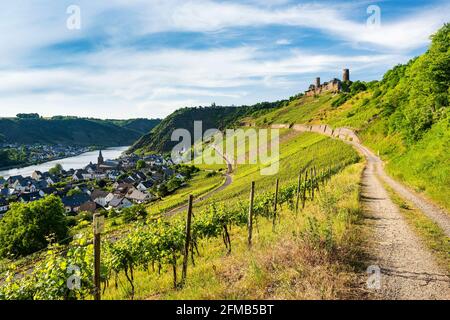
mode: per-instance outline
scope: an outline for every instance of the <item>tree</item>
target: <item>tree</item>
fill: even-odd
[[[156,193],[158,194],[158,196],[162,197],[166,196],[169,192],[168,188],[165,183],[161,184],[157,187]]]
[[[181,186],[182,182],[181,180],[173,176],[167,183],[167,187],[168,191],[172,192],[173,191],[177,189]]]
[[[57,163],[54,167],[49,170],[49,173],[53,175],[57,175],[61,174],[61,173],[63,169],[61,164],[59,163]]]
[[[136,169],[139,170],[140,170],[146,167],[146,165],[145,161],[141,159],[142,160],[138,160],[136,165]]]
[[[79,188],[75,188],[73,189],[72,189],[67,192],[67,196],[70,197],[75,195],[79,195],[83,193]]]
[[[60,241],[66,238],[68,234],[68,227],[64,207],[60,198],[52,195],[40,200],[25,204],[19,203],[12,204],[10,209],[0,221],[0,257],[12,256],[16,257],[29,254],[44,248],[50,243],[52,236],[56,241]]]
[[[20,113],[16,115],[17,118],[22,119],[39,119],[40,117],[41,116],[37,113],[30,113],[28,114],[24,113]]]

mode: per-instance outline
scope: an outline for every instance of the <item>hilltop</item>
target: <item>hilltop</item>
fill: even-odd
[[[51,118],[31,117],[28,118],[23,115],[18,115],[21,117],[11,118],[0,118],[0,141],[8,143],[27,144],[33,144],[37,143],[53,145],[54,144],[60,144],[84,146],[90,146],[94,145],[107,147],[129,145],[135,142],[142,135],[159,123],[158,119],[151,120],[145,119],[119,120],[105,120],[86,118],[56,116]]]
[[[174,112],[167,117],[152,130],[141,138],[131,147],[130,152],[169,152],[177,142],[171,141],[172,132],[177,129],[187,129],[193,137],[194,125],[194,121],[202,121],[203,129],[206,130],[211,128],[222,129],[235,125],[239,119],[251,115],[255,116],[286,104],[287,100],[272,102],[264,102],[249,106],[219,106],[184,108],[180,109]]]

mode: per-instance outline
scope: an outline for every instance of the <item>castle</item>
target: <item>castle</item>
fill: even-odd
[[[328,82],[324,82],[322,85],[320,82],[320,77],[316,77],[315,84],[311,84],[308,89],[305,93],[306,96],[312,96],[325,92],[329,92],[336,93],[341,92],[342,88],[342,83],[345,82],[350,82],[349,73],[349,69],[343,69],[343,74],[342,81],[336,78],[335,78]]]

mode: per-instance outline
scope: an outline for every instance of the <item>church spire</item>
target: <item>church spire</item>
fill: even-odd
[[[102,151],[100,149],[98,159],[98,165],[100,165],[104,163],[104,159],[102,155]]]

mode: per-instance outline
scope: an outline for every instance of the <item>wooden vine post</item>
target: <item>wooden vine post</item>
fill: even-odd
[[[94,300],[101,300],[101,279],[100,258],[101,250],[100,252],[101,233],[104,227],[104,216],[97,213],[93,217],[93,223],[94,239],[93,243],[94,249],[94,287],[95,285],[94,292]]]
[[[315,187],[317,188],[317,192],[319,192],[320,191],[319,180],[317,176],[317,172],[316,167],[314,167]]]
[[[296,201],[295,210],[297,214],[298,212],[299,202],[300,198],[301,186],[301,182],[302,174],[300,171],[298,178],[297,189],[296,197]]]
[[[276,181],[275,195],[274,200],[274,207],[273,224],[273,231],[275,231],[276,220],[277,216],[277,206],[278,196],[279,182],[279,178],[277,178]]]
[[[302,200],[302,209],[306,208],[305,207],[306,197],[306,189],[308,188],[307,184],[308,178],[308,171],[307,169],[305,173],[304,184]]]
[[[189,250],[191,239],[191,229],[192,213],[193,197],[191,194],[189,197],[187,216],[186,220],[185,241],[184,255],[182,273],[182,280],[181,284],[184,285],[186,280],[189,255],[190,249]]]
[[[310,171],[311,178],[310,179],[310,188],[311,196],[311,200],[314,201],[314,177],[313,168],[311,168]]]
[[[255,183],[253,180],[251,184],[250,201],[248,215],[248,247],[251,248],[252,244],[252,240],[253,220],[253,207],[254,197]]]

